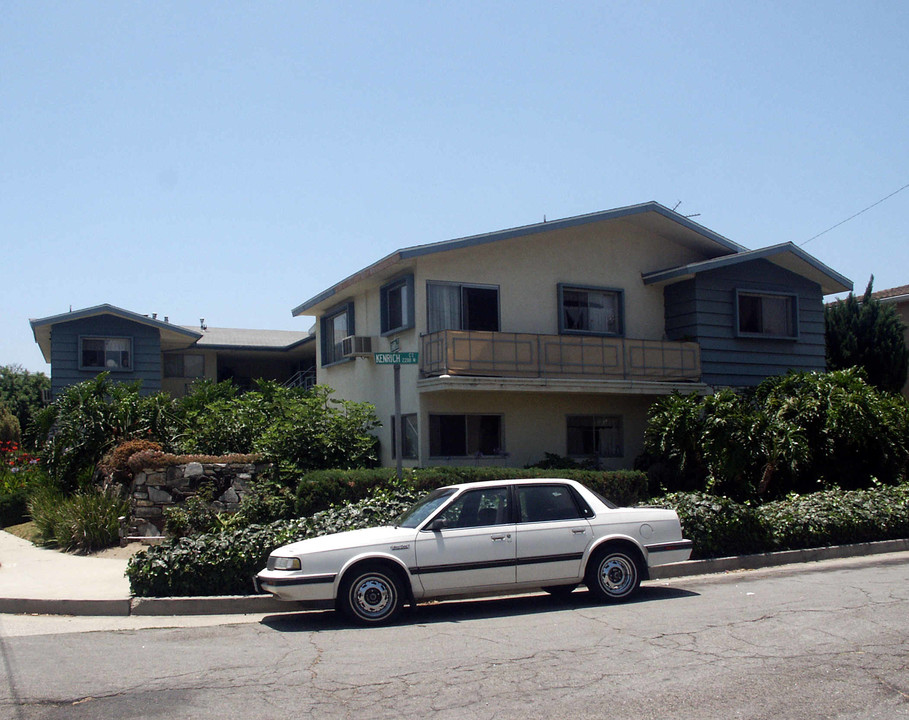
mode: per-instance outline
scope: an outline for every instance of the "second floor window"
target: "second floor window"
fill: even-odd
[[[781,338],[795,338],[797,334],[797,324],[796,317],[797,301],[795,296],[783,294],[765,294],[738,292],[737,298],[738,334],[746,336],[759,336]]]
[[[131,350],[132,342],[129,338],[97,338],[87,337],[80,339],[80,368],[90,370],[132,370]]]
[[[413,284],[413,276],[409,275],[391,282],[380,289],[381,315],[381,333],[388,334],[414,327]]]
[[[474,285],[452,283],[428,282],[427,287],[428,307],[427,332],[434,332],[445,330],[499,331],[499,290],[497,286]]]
[[[559,285],[560,320],[560,333],[602,335],[623,335],[622,315],[623,311],[623,293],[619,290],[587,288]]]
[[[353,303],[348,303],[337,308],[321,318],[321,325],[322,341],[321,345],[323,366],[344,360],[343,347],[343,339],[354,334],[353,311]]]

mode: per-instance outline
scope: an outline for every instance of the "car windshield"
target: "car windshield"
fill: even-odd
[[[453,488],[442,488],[436,490],[419,500],[408,510],[397,517],[394,522],[395,526],[409,528],[416,528],[448,499],[457,491]]]

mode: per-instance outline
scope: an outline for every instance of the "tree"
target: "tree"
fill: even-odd
[[[27,432],[34,416],[43,406],[42,391],[50,389],[50,380],[44,373],[31,373],[19,365],[0,366],[0,404],[5,404],[9,410],[16,418],[23,434]]]
[[[884,304],[872,297],[873,275],[860,301],[852,292],[847,298],[826,307],[825,314],[827,370],[842,370],[857,366],[863,368],[869,383],[880,390],[899,393],[906,382],[909,369],[909,353],[904,338],[905,326],[893,306]]]

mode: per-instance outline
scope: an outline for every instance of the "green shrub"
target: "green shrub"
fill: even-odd
[[[44,489],[33,494],[29,501],[29,511],[43,540],[49,544],[55,545],[65,550],[94,551],[115,545],[119,539],[119,517],[128,514],[129,506],[127,501],[111,493],[93,489],[65,497],[51,489]]]
[[[21,439],[21,432],[20,423],[16,416],[12,413],[4,403],[0,401],[0,442],[12,442],[19,443]]]
[[[18,443],[9,441],[0,441],[0,527],[5,527],[23,522],[28,516],[27,499],[38,487],[47,484],[47,477],[40,464],[39,460],[23,450]]]
[[[832,491],[796,497],[757,508],[701,493],[674,493],[653,504],[674,509],[679,513],[684,535],[695,542],[694,558],[720,557],[788,549],[825,546],[841,542],[859,542],[909,537],[909,485],[848,492]],[[250,526],[243,529],[172,540],[132,557],[126,570],[134,596],[183,596],[221,594],[248,594],[253,592],[252,577],[263,568],[271,550],[296,540],[341,531],[384,524],[409,507],[418,494],[406,489],[381,490],[366,499],[341,505],[306,518]]]
[[[415,499],[415,495],[407,491],[380,491],[371,497],[296,520],[282,520],[264,526],[254,525],[238,530],[174,539],[135,555],[128,563],[127,574],[133,595],[144,597],[188,596],[254,593],[252,577],[264,567],[271,551],[278,547],[298,540],[346,530],[385,524],[409,507]]]
[[[88,478],[89,483],[97,466],[107,452],[123,441],[139,438],[156,441],[169,447],[177,433],[177,420],[174,414],[173,400],[164,393],[147,396],[140,395],[139,383],[119,383],[111,380],[106,372],[91,380],[66,388],[52,405],[41,415],[40,423],[47,434],[40,453],[52,478],[67,492],[71,492]]]
[[[405,485],[417,491],[426,492],[442,486],[471,482],[493,481],[515,478],[535,478],[558,477],[576,480],[619,505],[634,505],[647,497],[647,479],[645,473],[634,471],[560,470],[557,474],[543,469],[523,469],[492,467],[465,467],[441,466],[407,471],[404,476]],[[297,483],[297,514],[307,515],[340,503],[354,501],[367,497],[377,489],[396,484],[395,470],[390,467],[361,470],[329,470],[306,473]]]
[[[694,542],[691,559],[698,559],[758,553],[768,549],[767,532],[750,506],[740,504],[728,498],[709,495],[705,493],[673,493],[654,501],[654,505],[671,508],[678,513],[684,536]]]
[[[164,509],[166,535],[174,538],[241,529],[254,524],[266,524],[279,520],[295,518],[293,494],[286,488],[271,481],[259,479],[253,482],[241,500],[238,509],[234,511],[219,510],[213,502],[214,486],[209,482],[182,503]]]
[[[42,392],[50,389],[50,379],[43,373],[33,373],[26,370],[20,365],[8,365],[0,367],[0,404],[5,404],[17,420],[21,433],[25,436],[20,440],[30,450],[34,450],[32,426],[34,418],[41,410],[43,406]]]
[[[740,501],[779,498],[791,492],[808,493],[827,488],[859,489],[878,481],[892,485],[905,478],[909,461],[909,403],[902,397],[878,392],[864,381],[859,371],[853,369],[826,373],[794,373],[764,381],[755,391],[735,393],[726,389],[709,398],[674,395],[659,399],[652,407],[645,438],[645,449],[655,470],[653,476],[663,491],[700,490],[729,496]]]
[[[766,504],[756,509],[755,514],[766,530],[773,550],[783,550],[878,541],[892,539],[909,538],[909,484],[894,487],[880,487],[875,489],[851,491],[833,490],[792,497],[785,500]]]

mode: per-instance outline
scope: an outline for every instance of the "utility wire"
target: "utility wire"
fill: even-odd
[[[909,188],[909,184],[907,184],[892,193],[869,206],[818,234],[812,237],[800,244],[802,247],[813,240],[819,237],[862,214],[892,197],[905,189]]]

